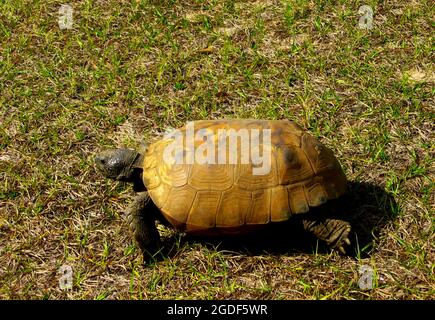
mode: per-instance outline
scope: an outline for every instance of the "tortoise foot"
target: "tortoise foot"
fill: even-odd
[[[343,254],[346,254],[346,248],[351,244],[349,236],[351,229],[351,225],[347,222],[342,220],[334,219],[323,219],[321,220],[303,220],[304,228],[308,231],[313,233],[317,237],[322,240],[326,242],[329,247],[333,249],[338,251]]]

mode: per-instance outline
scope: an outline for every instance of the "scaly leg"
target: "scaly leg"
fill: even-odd
[[[152,203],[147,192],[141,192],[135,198],[133,202],[127,210],[129,226],[137,243],[143,254],[144,261],[148,261],[153,258],[154,258],[161,248],[160,236],[155,225],[155,218],[153,212],[150,212],[152,208]]]
[[[334,249],[338,249],[341,253],[345,254],[345,246],[350,245],[350,241],[348,237],[351,230],[351,225],[347,222],[342,220],[325,218],[325,219],[310,220],[304,219],[303,222],[304,229],[312,233],[317,237],[327,243],[327,245]]]

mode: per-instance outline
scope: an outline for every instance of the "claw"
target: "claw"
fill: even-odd
[[[344,241],[347,245],[351,245],[351,243],[349,239],[347,238],[345,238]]]
[[[338,249],[342,254],[346,254],[346,253],[343,247],[341,246],[339,246]]]

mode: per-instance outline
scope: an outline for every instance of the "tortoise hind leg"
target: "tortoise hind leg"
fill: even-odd
[[[304,219],[303,222],[304,229],[314,234],[318,238],[326,242],[328,246],[339,251],[344,254],[346,253],[344,248],[348,245],[350,245],[350,241],[348,237],[351,230],[351,225],[347,222],[343,220],[326,218],[322,219],[310,220]]]
[[[127,211],[129,225],[134,237],[134,238],[142,252],[145,263],[146,262],[154,258],[162,247],[159,234],[155,224],[155,217],[151,209],[153,209],[148,192],[141,192],[134,200]]]

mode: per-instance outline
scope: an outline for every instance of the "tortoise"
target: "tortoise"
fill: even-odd
[[[269,132],[269,141],[260,135],[258,146],[263,148],[263,156],[269,151],[271,161],[268,172],[253,174],[257,164],[251,159],[243,161],[243,155],[249,152],[243,144],[241,138],[232,143],[233,151],[237,151],[236,161],[222,161],[215,163],[211,161],[185,161],[188,153],[195,154],[206,139],[197,139],[189,145],[183,141],[176,143],[175,135],[161,138],[140,151],[122,148],[105,150],[95,157],[96,165],[107,178],[132,183],[137,195],[127,211],[130,228],[145,260],[152,259],[163,247],[154,221],[159,220],[187,234],[213,236],[235,236],[255,231],[260,227],[289,220],[290,217],[301,217],[303,228],[325,242],[332,248],[344,253],[346,245],[351,245],[348,237],[351,227],[347,221],[330,217],[326,214],[311,216],[309,212],[328,201],[339,197],[347,191],[347,179],[334,153],[294,122],[287,120],[209,120],[195,121],[188,123],[216,143],[219,132],[242,132]],[[175,130],[182,139],[189,139],[188,125]],[[166,161],[168,146],[177,147],[172,150],[172,161]],[[229,142],[228,133],[222,141]],[[176,153],[178,161],[174,161]]]

